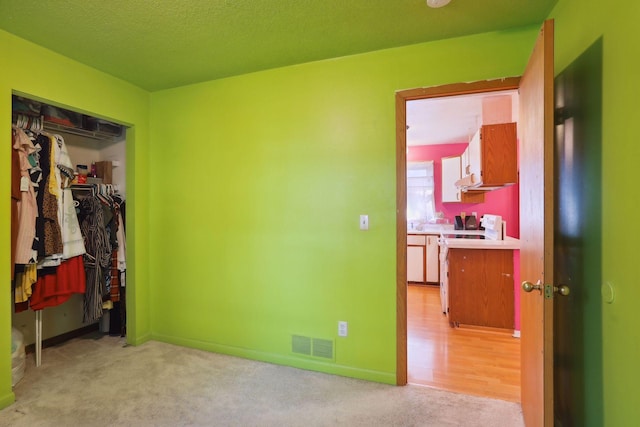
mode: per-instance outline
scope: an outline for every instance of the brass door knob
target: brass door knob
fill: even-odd
[[[523,283],[522,281],[522,289],[526,292],[532,292],[533,290],[537,290],[541,291],[543,287],[539,282],[535,284],[534,284],[528,281],[524,281]]]
[[[535,284],[525,280],[522,284],[522,289],[528,293],[534,291],[532,290],[537,290],[541,291],[545,288],[545,294],[546,298],[551,298],[552,295],[551,290],[552,287],[550,285],[544,286],[539,281]],[[563,296],[568,296],[570,293],[570,288],[565,285],[561,285],[557,287],[553,285],[553,292],[557,293]]]

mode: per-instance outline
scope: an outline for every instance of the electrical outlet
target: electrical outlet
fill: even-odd
[[[338,336],[345,337],[348,335],[348,323],[345,321],[339,321],[338,324]]]

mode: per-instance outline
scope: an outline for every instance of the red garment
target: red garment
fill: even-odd
[[[30,299],[30,307],[33,311],[55,306],[65,303],[73,293],[80,293],[84,294],[86,287],[86,280],[84,267],[83,256],[81,255],[63,261],[61,265],[57,267],[55,274],[47,275],[39,277],[33,289],[33,293]]]

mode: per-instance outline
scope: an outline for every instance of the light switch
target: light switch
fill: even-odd
[[[369,226],[369,220],[368,215],[360,215],[360,230],[368,230]]]

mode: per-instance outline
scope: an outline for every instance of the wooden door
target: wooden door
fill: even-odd
[[[553,21],[546,21],[542,26],[532,54],[520,83],[520,109],[518,130],[520,142],[520,237],[521,280],[537,284],[553,284],[554,192],[554,159],[553,86],[554,82],[553,51]],[[553,298],[546,298],[544,290],[540,289],[521,294],[521,398],[526,427],[553,426]]]

